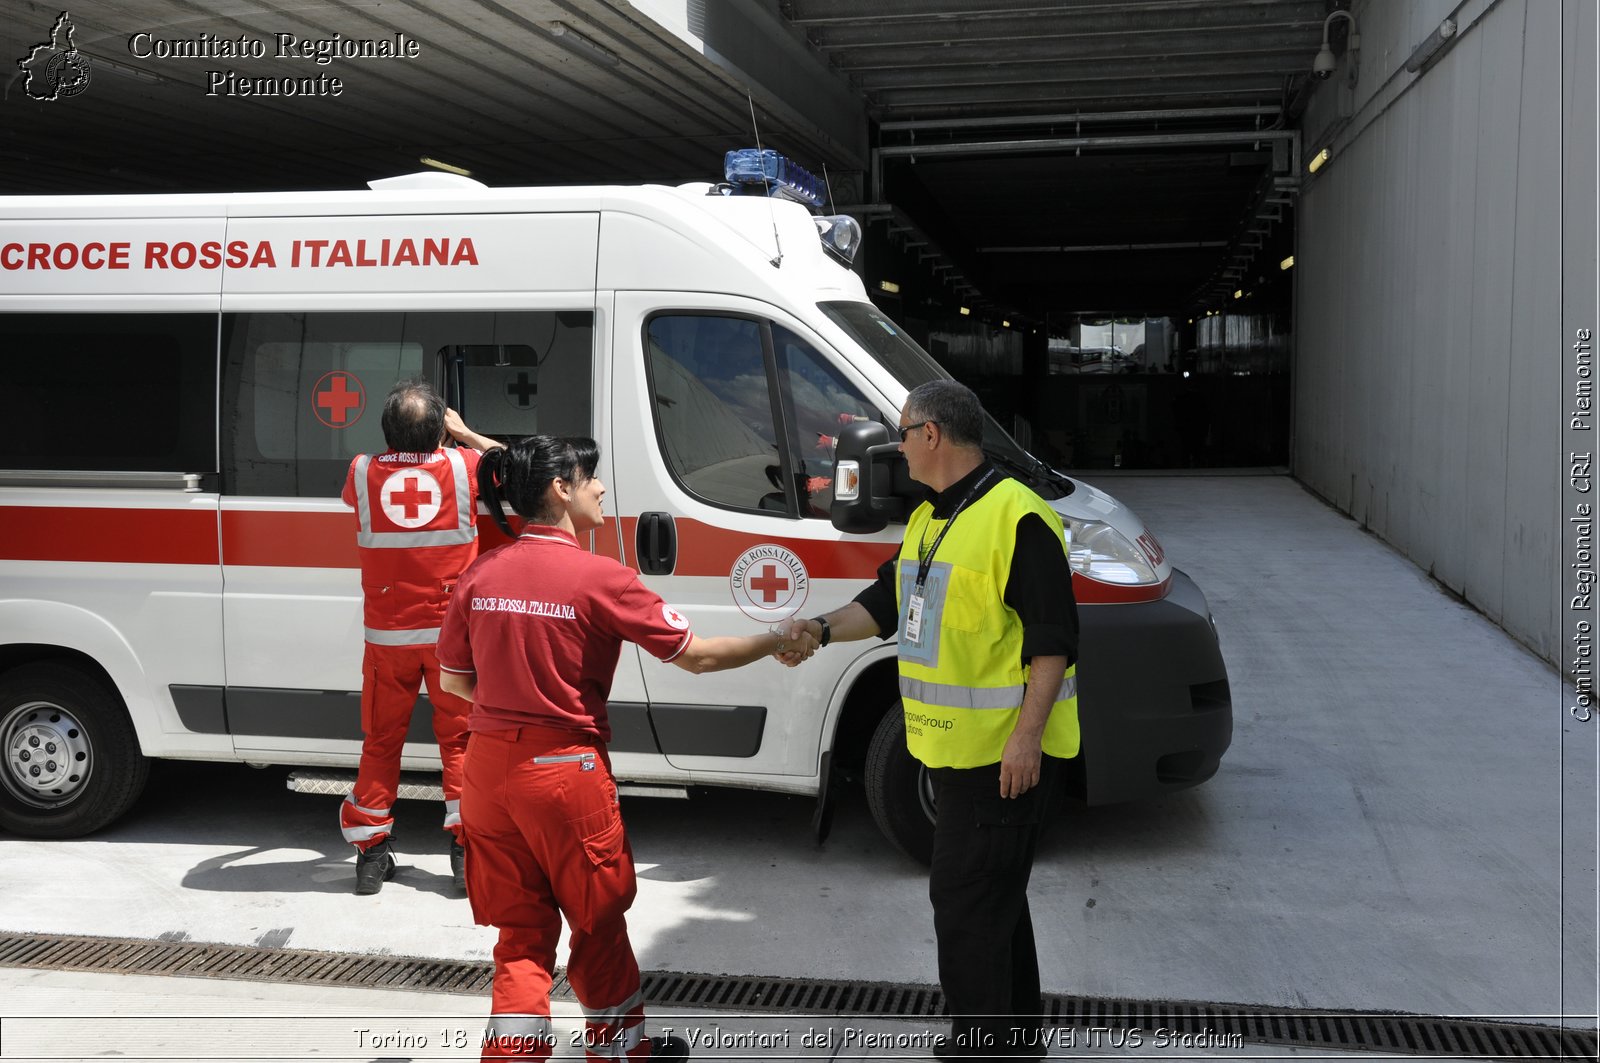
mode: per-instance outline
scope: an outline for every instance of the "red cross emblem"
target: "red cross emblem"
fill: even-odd
[[[749,580],[749,586],[755,591],[760,592],[763,603],[771,604],[777,601],[777,593],[789,589],[791,582],[788,577],[778,575],[777,565],[769,563],[762,566],[760,575]]]
[[[391,504],[403,506],[407,520],[416,519],[419,505],[426,504],[432,502],[434,497],[432,492],[421,489],[417,477],[410,477],[405,482],[404,490],[393,493],[390,497]]]
[[[418,528],[431,522],[439,513],[442,501],[442,490],[438,481],[424,468],[411,467],[397,470],[384,481],[380,493],[382,509],[390,521],[402,528]]]
[[[803,605],[809,593],[809,575],[802,559],[788,547],[772,543],[759,543],[748,548],[735,559],[730,569],[730,589],[735,605],[748,617],[767,624],[793,616]]]
[[[357,377],[345,371],[330,371],[319,379],[313,389],[313,413],[321,423],[335,429],[341,429],[356,423],[364,412],[365,402],[364,388]]]

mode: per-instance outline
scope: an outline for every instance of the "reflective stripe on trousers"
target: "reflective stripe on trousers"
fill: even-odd
[[[632,995],[628,999],[613,1007],[600,1009],[592,1009],[579,1003],[587,1021],[594,1025],[607,1025],[620,1022],[627,1017],[630,1011],[639,1006],[642,1001],[642,989]]]
[[[364,628],[364,640],[374,645],[387,646],[403,646],[432,645],[437,644],[441,628],[436,627],[430,628],[406,630],[389,630]]]
[[[524,1014],[495,1014],[490,1016],[484,1032],[482,1059],[517,1059],[540,1060],[549,1059],[555,1044],[555,1031],[550,1017]]]
[[[592,1043],[585,1046],[586,1056],[605,1059],[623,1059],[643,1043],[642,1029],[643,1028],[642,1016],[640,1021],[633,1025],[618,1031],[612,1039],[604,1043]]]
[[[1020,685],[1000,687],[967,687],[912,678],[902,675],[899,679],[899,689],[902,697],[933,707],[982,710],[989,709],[1018,709],[1023,701],[1026,686]],[[1068,700],[1076,696],[1076,675],[1071,675],[1064,677],[1052,703]]]

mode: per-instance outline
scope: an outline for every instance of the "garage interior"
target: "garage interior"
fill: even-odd
[[[372,178],[420,169],[423,157],[458,166],[489,185],[660,182],[719,179],[722,153],[760,141],[828,179],[836,210],[857,215],[869,237],[859,267],[877,302],[990,403],[1043,456],[1071,469],[1287,465],[1292,278],[1279,264],[1291,254],[1300,116],[1318,83],[1311,72],[1333,4],[1320,0],[1137,0],[1073,4],[1027,0],[929,0],[880,6],[840,0],[747,3],[569,2],[387,5],[331,4],[289,11],[204,0],[197,3],[74,4],[75,44],[90,60],[95,87],[53,107],[12,108],[2,144],[8,193],[233,191],[357,187]],[[419,58],[338,62],[171,54],[279,34],[415,39]],[[208,97],[207,72],[224,68],[241,78],[336,75],[345,83],[339,98]],[[1333,17],[1327,28],[1332,55],[1344,54],[1350,19]],[[47,28],[57,12],[34,4],[19,25]],[[216,124],[219,108],[250,119]]]

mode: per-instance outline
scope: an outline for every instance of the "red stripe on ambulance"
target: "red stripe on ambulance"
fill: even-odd
[[[221,515],[221,562],[213,513],[197,510],[135,510],[74,507],[5,507],[0,525],[0,559],[13,560],[217,565],[296,568],[359,568],[353,518],[346,512],[271,512],[224,510]],[[742,552],[762,542],[781,546],[801,557],[811,578],[870,581],[894,547],[888,543],[759,536],[678,517],[676,524],[679,550],[673,575],[693,577],[726,577]],[[1169,592],[1171,577],[1157,585],[1128,586],[1103,583],[1074,572],[1074,593],[1079,604],[1124,604],[1160,600]],[[638,518],[611,519],[596,534],[595,549],[606,556],[618,556],[618,531],[631,565]],[[480,553],[508,541],[490,519],[479,514]]]
[[[15,506],[0,508],[0,560],[216,565],[219,561],[215,512],[206,510],[126,509]]]

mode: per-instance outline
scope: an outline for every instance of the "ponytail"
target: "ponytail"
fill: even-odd
[[[510,503],[513,511],[526,520],[545,523],[549,517],[547,498],[549,486],[557,477],[571,481],[586,480],[594,476],[599,461],[599,446],[594,440],[586,437],[557,437],[546,435],[531,435],[518,440],[507,447],[490,450],[483,455],[478,468],[479,492],[496,523],[508,537],[516,537],[504,514],[502,501]]]
[[[508,451],[507,447],[496,447],[484,453],[480,460],[477,471],[479,495],[484,502],[496,524],[508,538],[517,538],[504,512],[502,501],[502,471]]]

